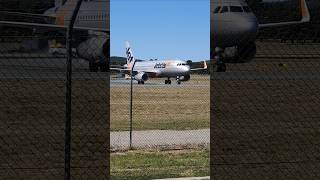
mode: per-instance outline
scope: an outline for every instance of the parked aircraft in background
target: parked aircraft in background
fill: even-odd
[[[85,0],[82,4],[75,22],[75,30],[74,34],[77,41],[75,45],[76,51],[78,56],[88,61],[89,63],[89,68],[91,72],[95,72],[99,70],[99,66],[101,71],[107,71],[109,62],[108,61],[110,55],[109,53],[110,45],[109,4],[109,0]],[[69,0],[65,2],[59,0],[55,0],[55,7],[48,10],[43,14],[36,14],[13,12],[1,12],[9,15],[20,16],[30,19],[34,18],[36,19],[43,18],[45,23],[13,22],[15,21],[0,21],[0,26],[22,27],[27,28],[31,28],[35,31],[49,35],[52,34],[65,34],[68,25],[73,11],[77,2],[76,0]]]
[[[222,72],[226,71],[226,67],[225,63],[236,63],[247,62],[253,59],[256,53],[256,46],[255,41],[258,30],[262,28],[293,25],[310,22],[310,14],[305,0],[300,0],[301,12],[302,19],[299,21],[284,22],[263,24],[259,24],[256,17],[244,0],[211,0],[211,39],[211,57],[215,57],[217,61],[217,71]]]

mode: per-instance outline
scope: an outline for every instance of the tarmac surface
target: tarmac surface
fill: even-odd
[[[263,44],[259,43],[257,48],[258,56],[249,63],[237,64],[229,64],[227,73],[212,73],[211,78],[210,93],[211,97],[210,128],[211,144],[210,159],[211,179],[320,179],[319,147],[320,141],[320,113],[319,109],[320,103],[319,93],[320,87],[320,44],[287,44],[275,43]]]
[[[133,131],[132,136],[132,147],[136,149],[154,149],[161,148],[168,149],[176,148],[191,147],[208,146],[210,142],[210,129],[186,130],[182,130],[178,131],[174,130],[157,130],[137,131]],[[128,149],[130,144],[130,131],[122,131],[120,132],[110,132],[110,140],[111,150],[115,151],[120,150]]]

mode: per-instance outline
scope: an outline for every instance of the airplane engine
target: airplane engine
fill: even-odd
[[[239,58],[240,62],[248,62],[250,61],[255,57],[256,53],[256,46],[255,42],[249,42],[242,46],[238,46],[238,48]]]
[[[76,49],[79,57],[89,61],[89,68],[91,72],[97,72],[100,66],[100,70],[103,72],[107,71],[109,62],[108,63],[109,54],[110,40],[106,38],[98,37],[92,37],[81,43],[79,45]]]
[[[223,55],[224,61],[227,63],[240,63],[249,62],[255,57],[256,51],[256,46],[255,42],[251,42],[249,43],[245,43],[247,44],[243,45],[232,47],[225,48]]]
[[[186,81],[190,80],[190,75],[188,74],[189,75],[180,76],[179,79],[181,81]]]
[[[147,74],[143,72],[140,72],[133,77],[138,81],[147,81],[148,79],[148,75]]]

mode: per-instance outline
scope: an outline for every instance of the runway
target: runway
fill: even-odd
[[[27,54],[13,55],[0,56],[0,79],[15,79],[20,80],[20,79],[49,80],[64,80],[66,75],[65,71],[66,69],[66,58],[49,56],[47,57],[41,54],[37,55],[27,56]],[[268,63],[271,67],[272,58],[265,59],[257,58],[250,63],[240,64],[228,64],[228,71],[221,73],[214,72],[211,77],[214,80],[265,80],[292,79],[296,80],[315,79],[320,79],[320,73],[316,68],[300,69],[301,64],[290,64],[289,68],[283,68],[275,67],[276,62],[272,64],[274,69],[270,69],[266,71],[259,71],[259,69],[249,70],[257,67],[254,66],[265,65],[264,63]],[[96,72],[88,72],[88,62],[81,59],[73,59],[73,79],[103,79],[108,77],[108,73]],[[195,84],[183,82],[178,86],[172,78],[172,84],[168,85],[164,84],[164,81],[160,80],[155,81],[151,80],[145,82],[144,86],[167,87],[177,87],[190,86],[205,87],[210,85],[208,84]],[[111,87],[116,86],[126,86],[130,85],[130,80],[112,78],[110,82]],[[316,57],[303,60],[303,65],[308,65],[312,67],[318,67],[320,63],[318,63],[320,60]],[[290,60],[286,59],[282,62],[290,62]],[[297,59],[296,59],[291,62],[297,62]],[[133,84],[138,84],[135,80]],[[192,82],[192,75],[191,80]]]
[[[31,57],[26,56],[24,58],[17,55],[13,57],[11,56],[0,56],[0,79],[21,80],[66,80],[66,58],[47,56],[49,57],[45,57],[39,53],[39,57],[34,55]],[[88,62],[82,59],[74,58],[73,61],[73,71],[72,75],[73,79],[104,79],[108,77],[108,74],[104,72],[88,72]]]
[[[191,83],[189,83],[181,82],[181,84],[177,84],[174,79],[173,81],[172,79],[172,84],[165,84],[164,82],[165,78],[161,78],[161,80],[151,80],[144,82],[146,83],[142,85],[138,85],[137,81],[133,81],[133,84],[138,86],[149,87],[153,87],[162,88],[160,87],[167,88],[177,88],[190,87],[199,88],[208,87],[208,89],[210,85],[207,81],[207,83],[192,83],[192,79],[191,80],[190,79]],[[130,86],[130,80],[122,79],[111,79],[110,82],[110,87],[126,87]],[[164,81],[161,81],[162,80]]]

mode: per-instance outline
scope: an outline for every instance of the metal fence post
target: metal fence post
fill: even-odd
[[[70,180],[70,175],[71,175],[70,171],[71,165],[70,167],[71,161],[71,109],[72,103],[71,105],[72,81],[72,36],[74,24],[79,10],[82,2],[82,0],[78,0],[75,8],[72,14],[67,30],[66,44],[67,52],[67,59],[66,80],[66,104],[65,125],[65,170],[64,179],[66,180]]]
[[[130,91],[130,128],[129,132],[130,130],[129,134],[130,132],[129,143],[129,148],[132,149],[132,112],[133,100],[133,96],[132,98],[133,94],[133,69],[135,65],[135,61],[136,62],[135,60],[131,69],[131,76]]]

